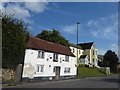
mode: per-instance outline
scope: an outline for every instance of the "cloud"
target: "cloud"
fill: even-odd
[[[118,45],[116,44],[112,44],[111,47],[112,52],[113,50],[118,56]]]
[[[118,38],[118,15],[116,14],[114,14],[107,17],[103,17],[95,20],[92,20],[88,21],[86,25],[90,31],[93,36],[99,38],[104,38],[113,40],[117,40]]]
[[[14,15],[14,18],[21,19],[26,23],[28,23],[29,24],[28,29],[29,27],[30,31],[34,29],[31,27],[34,22],[34,20],[32,18],[33,14],[36,13],[42,13],[47,7],[48,3],[44,1],[47,1],[45,0],[40,0],[45,2],[11,2],[13,3],[8,2],[0,3],[0,7],[1,5],[0,9],[1,9],[3,13],[8,14]]]
[[[29,11],[23,7],[22,7],[19,5],[14,3],[10,3],[9,5],[9,2],[5,8],[3,5],[4,10],[3,8],[3,12],[7,14],[11,14],[15,16],[15,18],[21,19],[22,17],[23,20],[29,18],[31,16]]]
[[[109,50],[110,50],[114,51],[118,56],[118,53],[120,53],[120,50],[118,50],[118,45],[116,44],[112,44],[107,48],[98,48],[98,54],[103,55]],[[120,46],[119,47],[120,49]]]
[[[63,26],[62,25],[61,30],[69,34],[76,34],[77,32],[77,28],[76,24],[74,24],[72,25]]]
[[[31,11],[34,12],[39,13],[44,11],[45,10],[48,3],[46,2],[36,2],[38,3],[34,2],[25,2],[25,8],[26,8]]]
[[[61,7],[57,4],[56,3],[52,3],[53,6],[57,8],[59,8]]]
[[[102,48],[98,48],[98,55],[103,55],[108,51]]]
[[[50,0],[45,1],[47,0],[4,0],[1,2],[46,2]]]
[[[7,14],[14,14],[15,17],[19,19],[23,18],[22,19],[24,20],[29,19],[32,15],[32,13],[30,12],[41,13],[46,9],[48,3],[46,2],[21,2],[17,3],[19,2],[15,2],[13,3],[4,3],[2,6],[2,12],[6,13]]]

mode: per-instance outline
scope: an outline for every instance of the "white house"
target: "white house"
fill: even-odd
[[[25,56],[23,70],[22,78],[29,78],[33,79],[34,78],[38,78],[43,80],[44,79],[50,79],[48,80],[54,79],[58,79],[66,77],[75,77],[77,73],[77,67],[75,65],[75,57],[72,53],[69,47],[64,46],[59,44],[57,44],[44,40],[32,37],[31,37],[28,42],[27,45],[26,51],[25,52]]]

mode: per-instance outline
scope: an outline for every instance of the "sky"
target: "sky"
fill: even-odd
[[[4,3],[0,3],[0,8],[2,11],[3,12],[9,14],[14,14],[14,17],[20,19],[22,19],[25,23],[29,23],[29,32],[34,36],[39,33],[43,30],[48,29],[46,30],[50,30],[54,29],[59,30],[59,31],[62,35],[63,36],[72,43],[77,44],[77,22],[80,22],[78,29],[78,42],[80,43],[87,42],[91,42],[91,41],[95,42],[96,46],[98,50],[98,54],[104,55],[105,54],[107,50],[112,50],[118,53],[118,3],[116,2],[11,2],[12,3],[8,2]]]

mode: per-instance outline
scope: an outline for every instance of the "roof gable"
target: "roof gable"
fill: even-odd
[[[77,44],[81,46],[83,50],[87,49],[91,49],[92,46],[94,42],[90,42],[86,43],[83,43]]]
[[[75,48],[82,49],[82,47],[80,45],[76,45],[72,43],[70,43],[70,46]]]
[[[82,58],[86,58],[88,56],[86,55],[82,55],[81,54],[80,59]]]
[[[27,48],[32,49],[40,49],[46,51],[57,53],[65,55],[74,56],[75,57],[71,51],[69,47],[54,43],[41,39],[32,37],[31,36],[27,44]]]

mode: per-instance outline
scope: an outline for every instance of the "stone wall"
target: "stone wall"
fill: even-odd
[[[15,71],[10,69],[2,69],[2,82],[5,82],[11,80],[15,80]]]

